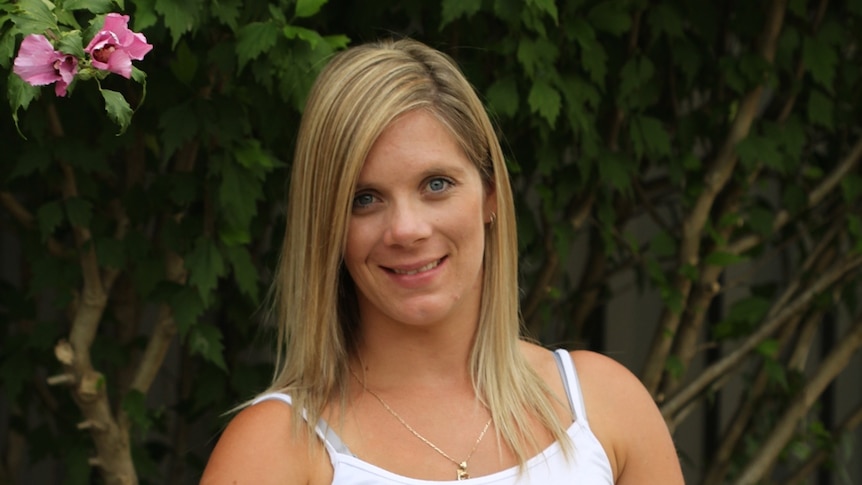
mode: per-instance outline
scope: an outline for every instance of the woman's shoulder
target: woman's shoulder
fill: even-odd
[[[298,423],[292,408],[285,400],[267,399],[244,408],[235,415],[222,433],[210,457],[200,485],[213,485],[243,483],[265,484],[288,483],[329,483],[317,481],[319,477],[331,472],[326,454],[319,442],[305,431],[304,421]],[[302,429],[294,429],[299,424]],[[311,445],[308,440],[316,440]]]
[[[634,483],[662,483],[671,484],[682,483],[682,476],[677,455],[667,426],[653,398],[635,375],[619,362],[602,354],[590,351],[572,351],[570,354],[576,368],[591,429],[605,448],[610,460],[619,484]]]

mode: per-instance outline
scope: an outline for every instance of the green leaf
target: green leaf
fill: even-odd
[[[506,76],[495,80],[493,84],[488,88],[487,95],[489,108],[494,112],[509,118],[514,117],[517,112],[519,104],[519,99],[516,82],[514,76]]]
[[[588,138],[595,133],[596,113],[601,96],[597,88],[583,77],[566,77],[559,85],[567,108],[566,112],[569,123],[573,131],[582,133],[585,137],[581,141],[581,148],[586,157],[590,152]]]
[[[818,89],[813,89],[809,95],[807,108],[808,114],[808,118],[812,124],[821,126],[831,130],[833,126],[833,121],[834,103],[830,98],[825,95]]]
[[[852,243],[853,252],[858,253],[862,252],[862,219],[853,214],[847,214],[847,222],[848,232],[851,237],[849,238]]]
[[[130,418],[131,422],[143,432],[148,431],[154,423],[148,412],[146,404],[146,397],[144,393],[133,389],[128,392],[124,397],[122,403],[122,407],[126,415]]]
[[[199,63],[197,56],[193,53],[186,42],[180,42],[175,50],[175,58],[171,60],[169,64],[171,71],[178,80],[187,85],[191,85],[193,79],[197,70]]]
[[[72,31],[64,32],[61,36],[59,41],[56,46],[57,50],[64,53],[72,55],[80,59],[85,58],[85,53],[83,49],[83,43],[82,36],[80,31]]]
[[[590,24],[597,30],[607,32],[616,36],[628,31],[631,27],[631,16],[625,9],[623,2],[607,1],[599,3],[589,11],[587,18]]]
[[[185,0],[181,1],[173,0],[155,0],[154,10],[159,13],[163,17],[165,25],[171,33],[172,41],[172,48],[176,46],[184,33],[192,31],[196,24],[198,12],[202,10],[200,0]]]
[[[227,367],[225,363],[223,354],[224,348],[222,341],[223,337],[220,329],[210,324],[201,324],[193,327],[188,338],[188,345],[192,355],[198,355],[215,365],[222,370],[227,371]]]
[[[588,45],[582,45],[581,52],[581,61],[585,70],[590,74],[590,79],[599,86],[604,84],[607,71],[608,56],[603,46],[596,41]]]
[[[782,196],[782,202],[786,208],[791,214],[795,215],[800,213],[808,207],[808,196],[805,190],[797,185],[789,185],[784,188]]]
[[[7,31],[0,33],[0,67],[11,70],[12,58],[14,53],[16,42],[15,36],[12,29],[7,30]]]
[[[242,0],[212,0],[211,9],[211,14],[223,24],[228,26],[234,31],[236,31],[238,27],[238,20],[240,16],[240,10],[242,6]]]
[[[650,243],[649,251],[655,256],[659,258],[675,255],[677,252],[677,247],[676,240],[665,231],[659,231],[653,238]]]
[[[190,271],[189,284],[197,288],[200,296],[205,305],[209,305],[210,299],[212,292],[217,286],[219,278],[224,275],[226,269],[224,263],[223,257],[215,243],[211,240],[203,236],[197,239],[194,249],[185,257],[185,266]]]
[[[645,268],[650,279],[657,287],[662,288],[668,286],[667,276],[665,274],[657,260],[650,255],[646,255],[645,262]]]
[[[322,6],[327,3],[327,0],[297,0],[295,15],[300,18],[310,17],[318,13]]]
[[[59,201],[52,201],[43,205],[37,210],[36,217],[42,238],[43,242],[47,241],[51,236],[54,230],[60,225],[64,218],[63,207]]]
[[[105,103],[105,109],[110,119],[117,124],[120,128],[118,135],[124,133],[130,124],[133,111],[121,93],[112,90],[104,89],[99,89],[102,95]]]
[[[683,376],[685,372],[685,365],[679,356],[671,354],[670,356],[669,354],[665,363],[665,369],[673,378],[677,379]]]
[[[126,263],[125,250],[122,242],[111,237],[101,238],[96,240],[95,247],[97,258],[101,266],[109,267],[117,269],[123,269]]]
[[[757,296],[747,297],[732,304],[725,319],[714,327],[715,338],[722,340],[730,338],[734,338],[746,335],[765,317],[770,307],[770,303],[767,299]]]
[[[237,162],[242,166],[257,174],[262,179],[264,173],[271,171],[280,164],[269,152],[263,149],[259,140],[255,139],[245,140],[240,147],[235,150],[234,153]]]
[[[301,27],[290,25],[288,25],[283,28],[283,33],[285,37],[292,40],[298,38],[308,43],[312,50],[317,49],[320,45],[325,43],[323,37],[316,31]]]
[[[155,10],[154,0],[137,0],[135,3],[135,14],[131,19],[134,26],[132,30],[140,31],[156,25],[158,21],[158,16]]]
[[[173,155],[178,148],[188,141],[199,135],[200,129],[200,119],[194,109],[194,105],[190,103],[182,103],[168,108],[164,111],[159,121],[159,128],[163,142],[163,151],[162,156],[169,157]]]
[[[646,57],[638,55],[629,59],[620,71],[620,84],[619,88],[618,99],[622,101],[627,101],[637,92],[643,88],[652,78],[655,72],[654,65],[650,59]]]
[[[350,44],[350,38],[345,35],[330,35],[323,37],[325,41],[333,51],[344,49]]]
[[[736,151],[740,158],[741,163],[746,167],[750,169],[762,164],[783,172],[785,169],[784,162],[784,158],[778,149],[777,143],[775,139],[752,134],[737,144]]]
[[[647,23],[649,24],[653,39],[657,38],[660,34],[664,34],[673,39],[683,37],[684,33],[684,23],[676,9],[669,4],[665,3],[659,3],[652,8],[648,9]]]
[[[10,71],[8,78],[7,96],[9,101],[13,119],[16,129],[18,126],[18,113],[19,109],[27,109],[32,101],[38,97],[40,93],[39,88],[26,83],[22,78]]]
[[[553,127],[561,109],[561,97],[558,91],[547,83],[541,80],[537,80],[533,85],[528,96],[528,102],[532,113],[537,113],[545,119],[551,127]]]
[[[747,218],[748,224],[755,233],[759,234],[762,238],[767,239],[772,235],[773,229],[773,223],[775,215],[774,211],[761,207],[755,207],[749,211]]]
[[[554,0],[527,0],[528,5],[534,5],[540,10],[548,14],[553,20],[555,24],[559,24],[559,15],[558,10],[556,4]]]
[[[242,229],[246,229],[257,212],[257,201],[263,197],[263,191],[260,179],[251,172],[232,162],[221,163],[221,182],[219,187],[218,202],[223,212],[224,218],[231,226]]]
[[[521,39],[518,45],[517,56],[518,61],[524,68],[524,70],[530,78],[538,77],[542,74],[553,69],[553,65],[559,56],[559,48],[546,38],[531,39],[526,37]]]
[[[833,92],[833,82],[838,61],[838,49],[829,45],[817,38],[808,36],[803,41],[803,47],[802,58],[805,65],[810,71],[813,78],[817,82],[828,92]]]
[[[36,173],[44,174],[53,164],[53,156],[52,152],[48,146],[43,144],[37,144],[31,147],[15,160],[16,163],[9,175],[8,182],[20,177],[24,177]]]
[[[600,178],[602,183],[608,185],[616,190],[623,192],[628,192],[631,188],[631,177],[637,164],[626,154],[604,150],[597,162]]]
[[[694,265],[690,263],[684,263],[679,269],[679,274],[686,277],[688,279],[693,282],[697,281],[699,277],[699,272],[698,268]]]
[[[273,2],[269,2],[268,5],[269,20],[274,22],[279,25],[284,25],[288,23],[288,21],[283,8],[278,4]]]
[[[25,343],[16,338],[6,336],[5,348],[2,348],[4,356],[0,361],[0,382],[5,395],[6,401],[12,403],[17,402],[19,395],[26,386],[25,385],[30,379],[30,373],[34,372],[32,359],[28,357],[25,347]]]
[[[89,201],[76,197],[68,198],[64,201],[67,215],[71,224],[77,227],[89,227],[92,216],[92,205]]]
[[[240,291],[251,299],[256,304],[259,300],[258,271],[253,262],[249,252],[244,246],[235,246],[225,248],[225,255],[232,266],[237,285]]]
[[[252,22],[240,28],[237,34],[237,38],[236,51],[238,59],[238,70],[241,71],[248,62],[255,59],[262,53],[274,47],[276,43],[281,30],[274,22]]]
[[[179,332],[182,337],[185,337],[191,329],[197,325],[198,319],[203,313],[205,309],[205,305],[198,292],[193,288],[186,286],[182,286],[177,289],[172,287],[168,294],[167,303],[170,307]]]
[[[113,0],[65,0],[62,4],[62,8],[69,10],[86,10],[92,13],[97,14],[107,13],[111,12],[115,9]]]
[[[705,258],[705,264],[721,267],[727,267],[748,260],[746,257],[724,251],[714,251]]]
[[[17,27],[20,33],[26,35],[34,33],[42,35],[49,30],[58,31],[57,19],[52,11],[53,5],[48,2],[41,0],[18,0],[16,9],[10,18]]]
[[[669,135],[662,125],[661,121],[653,117],[642,115],[633,115],[631,120],[630,129],[630,134],[635,152],[638,158],[647,155],[654,159],[669,156],[671,152],[671,144]]]
[[[861,194],[862,196],[862,177],[855,173],[849,173],[841,179],[841,187],[844,200],[850,205],[855,205],[858,201]]]
[[[807,0],[790,0],[788,3],[788,10],[803,19],[807,18],[808,14],[807,7]]]
[[[463,16],[468,18],[478,12],[481,7],[481,0],[443,0],[441,7],[441,23],[440,28],[441,30],[447,25],[458,18]]]
[[[756,352],[765,357],[773,358],[777,357],[778,352],[780,348],[779,340],[773,339],[767,339],[756,346]]]
[[[787,367],[773,358],[768,358],[764,360],[764,368],[768,377],[769,377],[770,381],[778,383],[781,388],[787,392],[790,388],[787,376]],[[771,342],[769,341],[765,341],[764,343]],[[757,351],[760,351],[759,346]],[[770,343],[767,348],[771,345]]]

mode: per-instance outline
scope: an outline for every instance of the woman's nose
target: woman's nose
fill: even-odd
[[[429,237],[431,230],[431,225],[428,219],[429,215],[427,211],[423,211],[420,204],[412,203],[400,203],[392,207],[388,219],[388,223],[384,237],[384,242],[389,245],[404,246],[410,246]]]

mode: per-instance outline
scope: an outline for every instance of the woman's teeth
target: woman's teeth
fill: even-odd
[[[412,275],[427,271],[432,269],[438,266],[440,261],[437,260],[419,268],[411,270],[406,270],[392,269],[393,272],[400,275]]]

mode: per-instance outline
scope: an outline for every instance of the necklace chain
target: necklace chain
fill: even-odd
[[[349,369],[351,373],[363,387],[363,390],[370,394],[394,417],[412,434],[417,438],[457,466],[457,479],[461,480],[469,478],[467,471],[467,463],[475,452],[490,426],[493,420],[493,416],[487,421],[467,457],[462,461],[457,461],[429,440],[415,430],[376,393],[367,387],[364,380],[360,379],[352,369]]]

